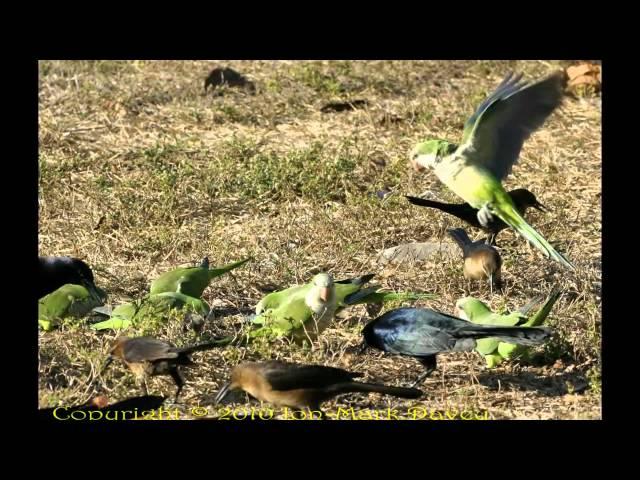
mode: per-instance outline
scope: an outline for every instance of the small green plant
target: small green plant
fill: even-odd
[[[319,92],[331,95],[335,95],[341,92],[342,88],[341,83],[332,75],[323,74],[316,65],[305,63],[294,71],[294,78],[299,81]]]

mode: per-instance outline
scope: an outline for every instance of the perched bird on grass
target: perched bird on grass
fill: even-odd
[[[338,310],[352,305],[370,303],[382,303],[393,300],[405,300],[432,299],[435,295],[406,293],[380,292],[378,287],[363,288],[365,284],[373,278],[373,274],[335,282],[329,273],[319,273],[307,284],[294,286],[284,290],[268,294],[256,306],[256,316],[251,323],[257,328],[248,334],[253,338],[263,336],[274,338],[290,336],[299,341],[306,339],[313,340],[328,327]]]
[[[493,246],[487,245],[483,239],[473,242],[462,228],[456,229],[449,229],[447,232],[452,239],[458,244],[462,251],[464,264],[463,269],[464,277],[469,280],[483,280],[488,279],[490,284],[491,293],[493,293],[494,282],[498,287],[501,283],[501,274],[502,260],[499,253]]]
[[[499,232],[508,227],[498,216],[492,217],[484,227],[478,220],[478,210],[467,203],[451,204],[453,203],[444,203],[412,196],[406,196],[410,203],[415,205],[437,209],[454,216],[464,221],[470,225],[483,231],[489,235],[487,242],[490,245],[495,245],[495,239]],[[518,212],[524,218],[526,212],[528,208],[532,207],[540,211],[544,212],[545,208],[537,199],[533,193],[526,189],[516,189],[508,192]]]
[[[243,363],[234,368],[231,375],[231,381],[223,386],[214,400],[217,405],[231,390],[243,390],[255,398],[275,405],[301,410],[307,408],[313,411],[319,411],[322,419],[326,416],[320,407],[322,403],[338,395],[353,392],[374,392],[404,398],[416,399],[423,395],[418,389],[357,382],[353,380],[363,374],[351,372],[338,368],[319,365],[306,365],[276,361]]]
[[[528,314],[535,306],[543,302],[543,297],[537,298],[518,310],[509,314],[502,315],[492,312],[486,304],[472,297],[466,297],[456,301],[456,315],[477,324],[487,325],[531,327],[542,325],[556,302],[561,295],[561,290],[556,285],[544,303],[536,313],[528,318]],[[478,340],[476,350],[485,358],[488,368],[493,368],[506,360],[514,359],[527,356],[530,348],[502,341],[496,338]]]
[[[210,269],[208,257],[205,257],[200,265],[196,267],[178,268],[163,274],[153,281],[150,288],[150,295],[168,292],[177,292],[195,298],[200,298],[205,290],[213,279],[241,266],[251,260],[251,258],[246,259],[220,267]]]
[[[115,308],[110,313],[100,308],[94,308],[93,311],[107,315],[109,319],[94,324],[90,327],[95,330],[121,330],[151,322],[162,322],[168,315],[171,310],[182,310],[186,313],[193,312],[206,317],[210,310],[209,306],[205,301],[177,292],[164,292],[156,294],[149,295],[138,301],[122,304]]]
[[[59,325],[66,318],[81,318],[87,315],[96,307],[103,305],[103,298],[94,289],[88,288],[82,285],[72,284],[66,284],[45,296],[39,300],[38,309],[38,321],[40,326],[43,330],[48,331]]]
[[[522,345],[539,345],[550,337],[552,330],[542,327],[505,327],[478,325],[468,321],[429,309],[421,308],[399,308],[388,312],[367,324],[363,331],[364,347],[372,347],[390,353],[414,357],[425,367],[426,372],[419,377],[413,385],[417,385],[433,372],[437,366],[436,357],[437,353],[460,351],[471,351],[477,346],[477,342],[484,338],[496,338],[500,341]]]
[[[214,340],[191,346],[177,348],[163,341],[148,337],[137,337],[133,338],[122,336],[116,339],[110,351],[110,355],[104,365],[101,374],[105,371],[115,358],[121,359],[135,375],[138,382],[143,389],[144,395],[148,394],[146,376],[170,375],[177,387],[174,401],[176,403],[185,383],[179,368],[181,366],[192,366],[196,364],[189,358],[192,353],[218,347],[219,343]]]
[[[547,118],[561,103],[567,76],[562,70],[539,81],[527,84],[521,81],[522,75],[508,75],[491,95],[483,101],[466,123],[460,145],[437,139],[421,142],[412,150],[411,161],[416,169],[432,169],[441,182],[473,207],[479,210],[477,216],[479,223],[487,229],[495,216],[511,227],[548,257],[571,269],[576,268],[523,219],[513,200],[504,189],[501,183],[511,171],[512,167],[517,161],[524,142]]]

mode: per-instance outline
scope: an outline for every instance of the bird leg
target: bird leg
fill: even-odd
[[[411,385],[411,388],[415,388],[415,387],[423,382],[436,368],[437,364],[435,355],[432,356],[424,357],[416,359],[426,368],[426,372],[419,376],[417,380]]]
[[[177,387],[177,391],[175,395],[174,402],[175,403],[177,403],[179,395],[184,385],[184,380],[180,372],[177,367],[174,366],[169,372]]]
[[[148,395],[148,388],[147,383],[146,376],[144,376],[138,382],[141,388],[143,395],[146,396]]]
[[[491,233],[488,237],[486,241],[486,244],[492,246],[496,246],[496,238],[497,234],[495,233]]]
[[[366,342],[366,341],[363,340],[361,344],[359,345],[357,349],[356,354],[360,355],[364,353],[366,350],[368,346]]]
[[[111,364],[113,360],[113,357],[109,356],[103,365],[99,373],[99,376],[102,376],[107,369]]]
[[[468,278],[466,278],[465,281],[465,287],[466,285],[465,291],[465,295],[469,296],[470,294],[471,296],[471,290],[472,280]]]
[[[493,219],[493,215],[490,209],[490,204],[488,203],[482,207],[478,210],[477,217],[479,222],[484,228],[488,228],[490,223]]]

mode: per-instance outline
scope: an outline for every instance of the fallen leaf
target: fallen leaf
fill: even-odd
[[[599,85],[599,83],[598,79],[592,76],[591,76],[584,75],[579,77],[575,78],[568,83],[569,86],[574,86],[586,84],[595,85]]]
[[[599,70],[598,66],[589,64],[583,64],[581,65],[568,67],[566,71],[568,76],[571,81],[576,78],[592,72],[596,72]]]
[[[567,85],[570,90],[582,96],[587,92],[594,93],[600,90],[601,82],[601,69],[599,65],[589,64],[586,63],[578,65],[572,66],[566,69],[566,73],[569,80],[568,85]]]

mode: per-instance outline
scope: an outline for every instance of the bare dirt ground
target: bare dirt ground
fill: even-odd
[[[465,120],[508,71],[516,70],[533,79],[576,62],[520,61],[312,61],[138,61],[114,62],[45,61],[40,64],[39,246],[41,255],[73,255],[84,259],[94,268],[97,284],[108,292],[112,306],[142,296],[158,274],[184,264],[197,264],[206,254],[216,266],[253,255],[254,261],[213,282],[203,297],[217,312],[200,336],[234,333],[265,292],[306,281],[323,269],[340,278],[376,272],[376,281],[387,289],[437,293],[437,300],[415,303],[453,314],[454,301],[468,293],[460,257],[382,265],[377,258],[383,249],[404,243],[440,240],[448,227],[464,226],[453,217],[410,205],[402,196],[425,193],[443,201],[459,201],[431,174],[411,171],[407,154],[417,141],[430,137],[459,140]],[[505,182],[506,189],[528,187],[550,211],[528,213],[530,223],[575,263],[574,273],[545,258],[510,230],[497,237],[504,261],[505,291],[491,294],[484,285],[472,284],[470,293],[497,308],[515,309],[559,283],[565,291],[547,322],[556,331],[552,341],[537,350],[537,360],[529,364],[510,363],[490,371],[476,352],[440,355],[438,370],[423,384],[424,398],[409,402],[375,394],[347,394],[323,405],[326,411],[396,408],[404,419],[417,415],[410,407],[476,412],[494,419],[596,419],[601,417],[600,347],[601,303],[601,104],[599,96],[567,97],[562,107],[525,144],[517,166]],[[331,365],[364,372],[367,380],[407,386],[422,370],[415,360],[376,353],[354,354],[362,327],[370,318],[364,306],[347,309],[309,350],[284,343],[228,348],[193,354],[198,367],[184,370],[187,383],[178,408],[181,418],[193,418],[193,407],[205,408],[213,418],[221,414],[211,401],[238,361],[270,358]],[[119,363],[100,378],[97,374],[115,334],[94,332],[83,323],[67,325],[39,337],[39,400],[41,407],[82,403],[104,391],[114,401],[139,394],[132,375]],[[256,90],[221,86],[204,94],[204,80],[215,65],[230,66],[255,82]],[[180,346],[198,340],[177,319],[151,332]],[[328,101],[365,99],[368,105],[352,111],[320,112]],[[150,392],[171,397],[175,390],[170,378],[150,379]],[[253,406],[244,395],[236,395],[230,407]],[[382,202],[374,193],[385,188],[393,192]]]

